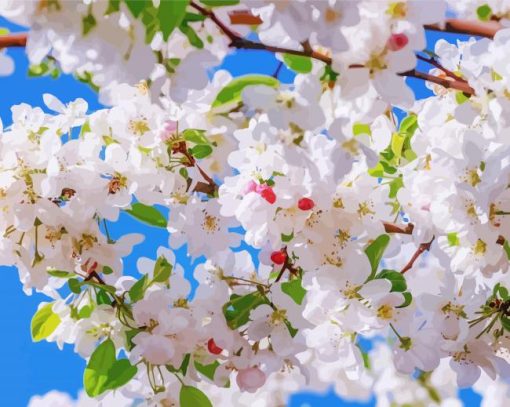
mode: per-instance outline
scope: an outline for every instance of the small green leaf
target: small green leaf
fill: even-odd
[[[68,280],[68,284],[69,288],[73,293],[78,294],[81,292],[81,285],[80,281],[76,278],[72,278]]]
[[[297,55],[287,54],[283,54],[283,59],[286,65],[292,70],[298,73],[302,73],[304,74],[309,73],[312,69],[313,65],[310,57]]]
[[[490,20],[491,17],[493,12],[492,11],[491,7],[487,4],[486,4],[479,6],[476,11],[478,18],[482,21],[486,21]]]
[[[120,10],[120,0],[109,0],[108,6],[106,11],[105,14],[105,15],[109,15]]]
[[[287,235],[283,233],[281,233],[281,241],[285,243],[291,242],[294,237],[294,233],[292,232],[291,234]]]
[[[382,258],[384,252],[390,241],[390,237],[386,234],[378,236],[372,243],[371,242],[365,250],[365,252],[370,262],[371,268],[371,273],[368,279],[369,280],[373,279],[375,275],[380,262]]]
[[[214,361],[213,363],[206,365],[201,364],[195,360],[194,365],[197,371],[202,374],[206,377],[211,380],[214,380],[214,375],[216,370],[220,364],[218,361]]]
[[[78,315],[78,319],[82,319],[89,318],[92,313],[93,309],[93,307],[89,305],[85,305],[79,310]]]
[[[203,144],[199,144],[190,149],[190,152],[193,156],[194,157],[198,159],[202,159],[205,158],[210,155],[213,151],[212,147],[209,145]]]
[[[160,3],[157,16],[159,21],[160,28],[163,35],[163,39],[167,41],[173,31],[177,27],[179,27],[186,13],[186,8],[191,0],[161,0]]]
[[[95,17],[91,14],[87,14],[89,15],[83,17],[82,20],[82,30],[83,36],[86,36],[97,24]]]
[[[152,206],[148,206],[138,202],[131,205],[131,209],[127,209],[126,212],[137,219],[149,225],[164,228],[167,226],[167,221],[161,212],[156,208]]]
[[[302,287],[302,282],[300,278],[298,279],[294,279],[288,282],[281,283],[281,290],[288,295],[299,305],[301,305],[307,291]]]
[[[195,30],[191,27],[185,22],[183,21],[180,26],[179,29],[187,38],[191,45],[198,49],[202,49],[204,48],[204,44],[202,40],[198,35]]]
[[[124,385],[132,379],[137,374],[137,368],[130,363],[127,359],[116,360],[116,356],[115,345],[111,339],[107,339],[97,347],[91,356],[84,372],[83,380],[85,390],[88,396],[92,397],[96,397],[108,390],[113,390]]]
[[[4,27],[0,27],[0,35],[5,35],[9,34],[10,31],[8,31],[10,30]]]
[[[232,329],[236,329],[244,325],[249,321],[249,317],[251,310],[266,302],[265,298],[257,291],[243,296],[233,294],[228,302],[223,306],[223,310],[228,326]]]
[[[412,301],[412,296],[410,292],[403,292],[402,294],[404,297],[404,302],[399,306],[395,308],[404,308],[410,305]]]
[[[76,274],[69,272],[60,270],[56,270],[50,269],[46,272],[50,275],[54,277],[61,278],[70,278],[74,276]]]
[[[505,239],[503,246],[504,249],[507,256],[508,260],[510,260],[510,246],[508,242],[509,241]]]
[[[207,137],[205,137],[206,130],[194,129],[187,129],[182,132],[183,139],[187,141],[199,145],[206,145],[210,144],[210,142]]]
[[[167,282],[170,277],[172,269],[172,265],[169,263],[165,257],[161,256],[156,261],[154,269],[153,281],[162,283],[163,282]]]
[[[394,198],[396,197],[398,192],[404,185],[402,176],[398,176],[398,177],[392,180],[389,184],[390,189],[389,196],[390,198]]]
[[[381,162],[378,162],[376,166],[368,170],[369,175],[373,176],[374,177],[383,177],[384,175],[384,168]]]
[[[401,157],[405,139],[405,136],[398,134],[400,133],[395,133],[392,135],[391,142],[391,150],[397,159]]]
[[[353,134],[354,136],[358,136],[364,134],[371,136],[371,129],[369,124],[359,123],[355,123],[353,126]]]
[[[201,3],[207,6],[211,7],[228,6],[235,5],[239,4],[240,0],[200,0]]]
[[[228,104],[236,104],[242,101],[242,92],[246,87],[260,85],[267,86],[275,88],[279,86],[279,81],[275,78],[271,76],[259,75],[245,75],[234,79],[223,88],[218,94],[212,104],[213,108]]]
[[[505,301],[506,300],[508,299],[509,295],[508,289],[507,288],[500,285],[498,288],[498,293],[500,298]]]
[[[136,302],[140,300],[144,297],[145,292],[149,285],[148,277],[146,274],[132,286],[128,292],[131,300],[132,302]]]
[[[138,17],[142,12],[149,2],[149,0],[124,0],[129,10],[133,15],[134,17]]]
[[[112,299],[111,298],[105,290],[100,289],[100,290],[97,291],[96,300],[98,305],[104,304],[109,305],[113,304],[112,303]]]
[[[454,246],[458,246],[460,245],[460,241],[456,232],[452,232],[447,234],[447,238],[448,240],[449,246],[453,247]]]
[[[180,405],[184,407],[212,407],[212,404],[209,399],[202,391],[197,388],[190,386],[183,385],[181,388],[179,397]]]
[[[46,338],[53,333],[60,323],[61,321],[60,317],[52,311],[53,303],[48,303],[39,308],[38,310],[34,315],[31,321],[31,334],[33,342],[38,342]]]
[[[462,104],[469,100],[469,96],[466,96],[466,94],[462,92],[459,91],[455,93],[455,97],[457,104],[461,105]]]
[[[403,119],[400,124],[399,129],[399,133],[406,136],[410,136],[414,134],[414,133],[418,127],[418,119],[416,115],[415,114],[411,114]]]
[[[392,270],[388,270],[384,269],[375,277],[378,279],[386,279],[390,281],[392,285],[391,292],[404,292],[407,288],[405,277],[400,273],[396,271]]]
[[[108,275],[113,273],[113,269],[110,267],[106,265],[104,265],[102,270],[103,274]]]

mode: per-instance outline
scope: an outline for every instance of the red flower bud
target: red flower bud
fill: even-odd
[[[210,353],[217,355],[220,354],[223,350],[223,349],[217,346],[213,338],[210,338],[207,344],[208,349]]]
[[[280,251],[276,251],[271,254],[271,258],[272,262],[279,265],[284,264],[287,258],[287,255],[285,251],[281,250]]]
[[[304,211],[311,210],[315,205],[314,201],[312,199],[308,198],[301,198],[298,202],[298,208]]]
[[[274,192],[271,187],[267,186],[263,186],[265,187],[260,188],[260,196],[265,199],[268,203],[272,204],[275,203],[276,199],[276,196]]]
[[[392,51],[397,51],[403,48],[407,45],[409,40],[406,34],[400,33],[398,34],[392,34],[387,43],[387,48],[391,50]]]

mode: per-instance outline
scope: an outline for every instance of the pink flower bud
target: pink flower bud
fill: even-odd
[[[266,185],[259,185],[256,192],[258,192],[261,196],[263,198],[269,203],[271,204],[275,203],[276,199],[276,196],[272,188]]]
[[[249,368],[243,369],[237,373],[236,381],[241,391],[245,391],[253,393],[259,388],[263,386],[266,380],[266,374],[257,367],[253,367]]]
[[[408,35],[406,35],[402,33],[397,33],[399,34],[392,34],[387,43],[386,47],[392,51],[397,51],[403,48],[407,45],[409,40],[407,36]]]
[[[168,121],[165,121],[162,128],[159,133],[160,138],[162,141],[166,141],[170,139],[173,134],[177,131],[177,122],[170,120],[166,120]]]
[[[314,201],[312,199],[308,198],[301,198],[298,202],[298,208],[304,211],[307,211],[312,209],[315,205]]]
[[[244,190],[244,194],[247,194],[251,192],[257,192],[258,184],[252,180],[251,179],[247,185]]]

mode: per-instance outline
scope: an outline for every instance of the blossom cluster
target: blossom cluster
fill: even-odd
[[[77,402],[56,391],[33,399],[30,405],[145,405],[150,406],[283,405],[293,391],[334,389],[340,395],[365,401],[375,394],[379,405],[458,405],[457,388],[475,386],[493,405],[505,405],[510,374],[510,243],[510,166],[509,155],[510,29],[505,29],[505,2],[473,3],[457,12],[483,20],[499,19],[500,28],[493,38],[460,40],[454,45],[440,39],[426,57],[434,66],[427,75],[433,96],[417,101],[403,77],[413,71],[425,45],[425,26],[445,24],[447,1],[400,1],[234,1],[50,1],[2,2],[0,14],[30,28],[26,50],[34,71],[44,75],[55,70],[74,74],[97,89],[107,108],[91,112],[82,98],[65,104],[49,93],[43,95],[46,110],[24,104],[12,107],[12,124],[0,128],[0,264],[16,266],[27,294],[34,289],[49,296],[32,318],[32,338],[71,346],[88,362],[84,374],[84,392]],[[216,69],[232,47],[255,48],[272,50],[295,74],[292,83],[281,83],[276,74],[233,77],[225,70]],[[149,235],[128,232],[115,240],[108,230],[125,214],[168,233],[168,244],[154,250],[153,258],[139,257],[136,270],[126,270],[124,259]],[[175,252],[183,246],[195,265],[190,279]],[[257,31],[259,43],[246,38],[250,29]]]

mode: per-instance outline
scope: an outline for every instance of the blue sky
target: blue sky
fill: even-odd
[[[35,394],[43,394],[53,389],[68,392],[75,398],[82,385],[82,374],[85,364],[83,360],[73,352],[72,347],[66,346],[63,351],[58,350],[55,344],[43,342],[32,344],[30,336],[30,320],[38,304],[46,298],[38,293],[27,297],[23,292],[16,270],[12,268],[0,267],[0,271],[2,278],[0,286],[0,325],[4,334],[0,336],[3,366],[0,370],[0,405],[15,407],[26,406],[31,396]],[[66,75],[56,80],[49,78],[27,78],[28,65],[23,49],[9,49],[8,53],[16,60],[16,72],[10,77],[0,77],[0,116],[5,126],[11,123],[10,107],[15,104],[24,103],[43,107],[42,93],[52,93],[64,102],[80,97],[88,101],[90,110],[100,108],[96,94],[87,86]],[[269,52],[244,50],[226,58],[223,68],[227,69],[235,76],[254,72],[272,74],[276,68],[278,63]],[[291,398],[290,407],[347,406],[371,406],[375,403],[351,403],[337,398],[333,393],[324,394],[299,394]],[[154,257],[158,246],[167,244],[167,234],[164,230],[146,229],[150,234],[150,238],[137,247],[136,251],[126,259],[126,269],[133,270],[138,256]],[[140,231],[140,225],[127,215],[123,215],[118,223],[109,227],[114,238],[128,231]],[[431,95],[420,80],[412,79],[408,81],[420,98]],[[468,390],[461,392],[465,404],[471,406],[480,406],[480,397]],[[192,266],[181,249],[177,254],[179,262],[185,267],[188,276],[192,271]],[[293,74],[284,67],[279,74],[280,81],[292,81]],[[6,27],[13,31],[23,30],[0,18],[0,27]],[[440,35],[432,32],[427,38],[432,45]],[[450,35],[442,36],[453,42],[458,36]]]

